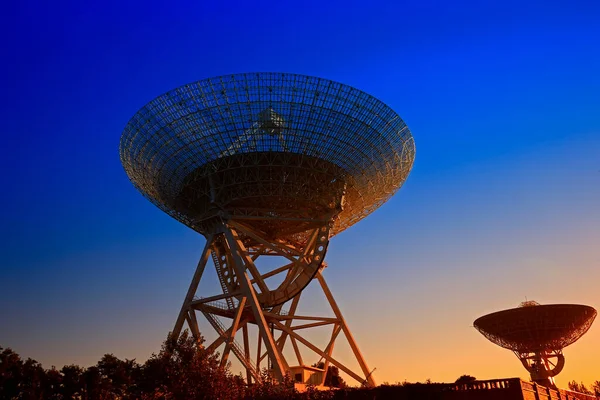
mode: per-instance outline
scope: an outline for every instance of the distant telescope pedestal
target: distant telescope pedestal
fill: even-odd
[[[302,384],[324,385],[327,370],[330,364],[337,367],[361,384],[375,387],[375,381],[322,274],[323,261],[329,240],[329,222],[314,227],[300,244],[270,238],[239,221],[230,220],[214,229],[214,233],[207,235],[207,241],[172,333],[172,337],[178,338],[186,322],[195,338],[201,336],[196,313],[201,313],[218,334],[217,339],[205,348],[211,353],[221,347],[221,365],[225,366],[232,351],[245,369],[248,383],[261,381],[261,362],[267,358],[269,362],[267,368],[275,379],[280,380],[288,373],[295,382]],[[333,318],[310,315],[298,315],[297,310],[302,291],[314,278],[318,281],[333,313]],[[203,298],[195,297],[206,263],[212,257],[223,292],[219,295]],[[341,332],[345,336],[361,371],[357,373],[332,356],[335,344]],[[307,330],[331,325],[331,332],[327,345],[322,349],[306,338],[304,334]],[[284,260],[286,264],[262,274],[255,263],[258,258],[269,256]],[[257,327],[256,361],[251,360],[249,328],[252,324]],[[290,342],[298,365],[291,365],[284,352]],[[300,344],[316,356],[305,364]],[[269,279],[278,275],[281,282],[275,289],[270,289],[267,284]],[[236,335],[241,330],[243,345],[237,344]],[[315,362],[323,364],[322,372],[310,365]],[[310,378],[305,377],[306,371],[311,372]],[[229,326],[221,320],[231,320]],[[286,312],[283,305],[290,305]]]
[[[554,377],[560,373],[563,369],[565,364],[565,359],[562,350],[551,350],[547,351],[544,351],[529,353],[514,352],[530,374],[531,380],[543,386],[553,388],[557,388],[555,382]]]

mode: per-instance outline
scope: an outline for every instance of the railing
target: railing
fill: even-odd
[[[462,392],[483,391],[490,392],[503,393],[502,398],[508,399],[513,397],[508,395],[510,391],[514,394],[520,394],[520,398],[524,400],[596,400],[595,396],[564,390],[557,390],[545,387],[531,382],[523,381],[518,378],[511,378],[509,379],[501,379],[481,381],[477,381],[459,384],[450,384],[443,389],[444,391],[457,392]]]
[[[507,379],[500,379],[481,381],[476,381],[465,383],[454,384],[447,387],[446,390],[455,391],[485,390],[502,389],[506,389],[518,387],[521,388],[521,382],[519,378],[511,378]]]
[[[525,400],[531,399],[540,400],[596,400],[595,396],[560,389],[556,390],[539,385],[531,382],[521,381],[521,386]]]
[[[233,307],[234,308],[230,308],[229,304],[225,302],[216,300],[215,300],[202,304],[204,305],[219,309],[226,311],[232,311],[236,309],[238,305],[237,301],[232,301]],[[193,300],[202,300],[203,298],[201,297],[200,298],[196,298]]]
[[[235,300],[232,299],[233,303],[233,308],[230,308],[228,303],[221,301],[217,300],[209,301],[211,302],[201,303],[204,305],[219,309],[226,311],[230,311],[235,310],[238,306],[239,303]],[[284,316],[290,315],[288,311],[283,309],[276,313],[276,314]],[[194,301],[202,300],[204,298],[202,297],[194,297]],[[251,307],[247,305],[246,307]]]

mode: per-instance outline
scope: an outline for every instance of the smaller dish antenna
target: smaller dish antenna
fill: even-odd
[[[582,337],[589,329],[597,314],[596,310],[590,306],[573,304],[561,304],[541,305],[534,301],[525,301],[516,308],[500,311],[483,316],[474,321],[474,327],[488,339],[492,342],[502,347],[513,351],[530,374],[533,381],[547,387],[556,387],[554,377],[562,371],[565,361],[562,350]]]

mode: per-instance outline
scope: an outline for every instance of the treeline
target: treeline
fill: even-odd
[[[318,391],[314,387],[303,393],[296,392],[290,378],[281,384],[270,381],[265,371],[262,383],[247,386],[241,376],[233,375],[228,368],[220,368],[217,354],[209,354],[201,347],[197,346],[196,340],[184,332],[177,341],[168,340],[164,342],[158,354],[154,354],[142,365],[133,360],[121,360],[111,354],[105,355],[96,365],[86,368],[75,365],[68,365],[61,368],[44,369],[40,363],[31,359],[24,360],[14,351],[0,347],[0,400],[196,400],[276,400],[341,400],[404,399],[437,400],[443,398],[442,389],[447,385],[428,382],[412,384],[406,383],[393,385],[385,384],[376,388],[346,388],[338,390]],[[569,382],[569,388],[574,391],[600,396],[600,381],[595,381],[589,390],[583,383]],[[326,379],[327,385],[346,386],[334,366],[328,372]],[[464,383],[475,381],[474,377],[463,375],[456,382]]]
[[[569,389],[573,391],[585,394],[593,395],[600,399],[600,380],[596,380],[588,390],[584,383],[577,383],[576,381],[572,381],[568,383]]]
[[[20,356],[10,349],[0,348],[0,400],[36,400],[40,399],[61,400],[205,400],[288,399],[304,399],[326,400],[334,398],[331,391],[320,392],[312,389],[306,394],[300,394],[295,390],[290,380],[283,385],[272,383],[266,378],[263,383],[248,387],[240,376],[233,375],[228,368],[220,368],[217,354],[209,354],[202,348],[197,346],[197,341],[185,331],[177,341],[165,340],[158,354],[154,354],[142,365],[133,360],[121,360],[111,354],[105,355],[96,365],[86,368],[75,365],[68,365],[58,369],[54,368],[44,369],[41,364],[32,359],[22,360]]]

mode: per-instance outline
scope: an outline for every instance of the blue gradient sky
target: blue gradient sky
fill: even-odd
[[[12,2],[0,17],[3,42],[0,165],[2,173],[0,264],[0,343],[49,366],[73,363],[90,366],[106,352],[143,361],[157,349],[174,321],[205,239],[160,212],[140,195],[128,181],[118,158],[119,136],[128,119],[150,99],[174,87],[214,75],[253,71],[280,71],[314,75],[343,82],[373,94],[397,111],[412,130],[418,151],[414,168],[403,189],[378,211],[332,241],[325,275],[378,381],[453,380],[464,372],[483,378],[526,375],[512,353],[495,347],[472,329],[472,320],[485,313],[514,306],[526,298],[546,303],[573,302],[600,307],[600,5],[596,1],[410,2],[302,2],[302,6],[262,1],[210,4],[107,2]],[[558,381],[600,379],[591,363],[600,357],[600,326],[595,326],[579,343],[566,350],[567,364]],[[208,293],[217,289],[217,282],[208,277],[200,288]],[[317,297],[303,306],[317,311],[323,304]],[[344,346],[337,349],[340,359],[351,360]]]

